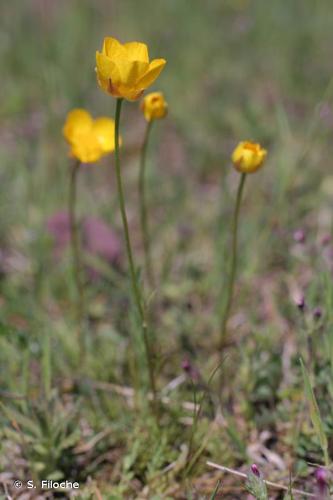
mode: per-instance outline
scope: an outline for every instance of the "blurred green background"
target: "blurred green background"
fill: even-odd
[[[86,107],[94,114],[113,114],[114,102],[99,90],[95,82],[94,65],[95,51],[100,48],[104,36],[113,35],[124,41],[138,39],[148,43],[152,57],[165,57],[169,63],[154,87],[165,92],[170,104],[170,116],[160,147],[162,151],[161,166],[162,173],[175,172],[184,180],[186,176],[199,182],[219,179],[221,171],[229,170],[228,159],[235,142],[244,138],[259,140],[270,150],[271,167],[261,174],[260,183],[267,182],[269,196],[277,194],[275,204],[290,189],[303,188],[308,182],[314,190],[321,180],[320,172],[327,173],[331,154],[330,137],[333,120],[330,99],[332,94],[331,17],[333,7],[330,1],[292,0],[288,2],[256,0],[210,0],[205,3],[195,0],[141,1],[12,0],[1,4],[0,44],[2,72],[0,98],[2,181],[2,233],[21,211],[26,212],[28,183],[23,180],[25,174],[34,175],[30,195],[34,206],[43,203],[45,208],[61,203],[66,181],[66,147],[61,136],[61,128],[68,110],[76,106]],[[140,144],[143,124],[135,104],[128,106],[126,125],[129,146],[134,148]],[[12,206],[13,197],[18,201]]]

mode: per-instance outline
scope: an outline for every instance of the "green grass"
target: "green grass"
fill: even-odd
[[[318,434],[311,424],[299,359],[303,358],[319,410],[322,430],[328,441],[328,456],[332,459],[332,243],[323,246],[321,237],[332,232],[333,187],[331,143],[333,123],[332,2],[303,0],[237,0],[99,1],[85,0],[32,1],[12,0],[0,5],[0,273],[0,360],[1,432],[0,472],[9,473],[8,488],[16,478],[26,481],[60,477],[80,481],[80,498],[134,499],[209,498],[245,498],[245,481],[233,475],[221,475],[206,465],[207,459],[246,473],[255,461],[266,479],[288,486],[290,473],[295,487],[314,493],[313,464],[324,463]],[[156,429],[144,394],[148,384],[142,341],[130,293],[125,252],[117,268],[101,263],[102,277],[88,286],[89,346],[86,366],[81,366],[75,331],[75,291],[69,250],[59,261],[54,259],[53,244],[45,228],[48,216],[67,207],[69,163],[61,131],[67,112],[74,107],[86,107],[95,115],[114,115],[115,101],[99,90],[94,77],[95,54],[106,35],[147,42],[152,57],[166,57],[168,64],[153,89],[164,91],[169,103],[169,117],[154,127],[148,155],[148,188],[155,268],[160,282],[153,295],[145,287],[157,348],[159,390],[171,400],[163,405],[160,429]],[[235,143],[245,138],[261,142],[269,151],[267,166],[247,180],[240,217],[239,264],[235,299],[229,324],[231,342],[225,352],[222,418],[216,419],[218,376],[207,382],[218,361],[218,303],[225,298],[230,242],[230,225],[238,179],[228,160]],[[136,103],[125,103],[122,120],[122,169],[136,261],[140,267],[144,259],[139,228],[137,182],[139,149],[144,135],[144,121]],[[79,214],[100,216],[122,234],[112,156],[97,166],[84,167],[79,176]],[[193,384],[187,379],[169,392],[162,389],[182,374],[182,358],[189,357],[202,375],[196,387],[197,401],[203,401],[199,419],[184,402],[193,402]],[[306,293],[306,312],[299,313],[292,297],[296,288]],[[306,243],[296,245],[292,234],[300,227],[306,231]],[[312,311],[320,305],[323,317],[314,321]],[[48,398],[45,394],[49,376],[52,389]],[[134,389],[136,397],[128,396],[127,387]]]

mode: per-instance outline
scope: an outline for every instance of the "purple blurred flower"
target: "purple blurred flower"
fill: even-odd
[[[328,489],[327,472],[324,468],[320,467],[315,471],[315,476],[317,483],[318,488],[318,492],[322,495],[326,494]]]
[[[48,232],[50,233],[54,240],[54,250],[56,257],[60,257],[70,240],[70,227],[69,214],[64,211],[59,211],[54,214],[48,219],[46,224]]]
[[[118,262],[121,254],[121,242],[116,232],[112,228],[99,218],[89,216],[85,218],[82,225],[83,231],[83,244],[86,251],[101,258],[110,263],[114,263]]]
[[[304,243],[306,238],[306,237],[305,233],[303,229],[297,229],[293,234],[293,238],[295,242],[300,243]]]
[[[316,307],[313,311],[313,315],[315,319],[319,320],[322,316],[323,312],[322,314],[322,309],[320,307]]]
[[[197,368],[193,366],[193,365],[188,357],[185,357],[182,362],[182,368],[187,375],[194,381],[198,381],[200,378],[200,373]]]
[[[321,244],[324,246],[328,245],[330,243],[331,239],[331,235],[327,233],[328,234],[324,234],[321,239]]]
[[[304,295],[298,296],[295,300],[296,305],[300,311],[304,311],[305,307],[305,300]]]
[[[253,474],[259,478],[261,476],[260,473],[259,469],[256,464],[252,464],[251,466],[251,470]]]
[[[107,224],[102,220],[98,218],[89,216],[84,219],[80,228],[82,235],[82,245],[84,251],[92,255],[100,258],[111,264],[117,264],[121,255],[121,242],[116,232]],[[64,251],[70,242],[70,222],[68,212],[60,211],[51,216],[47,221],[46,225],[48,231],[54,239],[54,251],[57,258],[61,257]],[[92,275],[96,276],[96,272],[90,269]]]

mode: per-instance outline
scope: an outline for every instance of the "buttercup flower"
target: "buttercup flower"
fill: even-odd
[[[72,142],[70,154],[74,157],[79,160],[83,163],[93,163],[98,161],[103,155],[103,151],[97,137],[89,133],[84,136],[79,137]]]
[[[155,119],[160,119],[164,118],[167,114],[168,110],[168,105],[165,99],[163,94],[160,92],[153,92],[144,97],[141,103],[141,109],[143,112],[145,119],[149,122]]]
[[[100,117],[95,119],[93,123],[93,132],[97,139],[102,149],[104,154],[114,151],[115,147],[114,134],[115,125],[114,120],[110,119],[106,117]],[[122,142],[120,137],[120,144]]]
[[[114,140],[114,129],[115,125],[113,120],[105,117],[101,117],[94,120],[86,110],[82,109],[73,109],[68,115],[63,130],[63,135],[71,147],[70,155],[84,163],[90,163],[98,161],[101,157],[113,151],[115,147]]]
[[[97,79],[100,87],[105,91],[115,97],[130,100],[135,100],[139,98],[145,90],[156,80],[166,63],[165,59],[156,59],[149,62],[148,48],[144,43],[132,42],[122,44],[117,40],[110,37],[104,38],[102,52],[96,52],[96,65]]]
[[[259,145],[261,144],[244,141],[246,142],[240,142],[233,152],[232,156],[232,160],[235,167],[239,172],[246,173],[252,173],[257,171],[263,164],[267,155],[267,151]]]
[[[63,129],[63,134],[67,141],[70,143],[76,138],[85,134],[90,131],[92,126],[93,120],[90,114],[84,109],[77,108],[79,109],[74,109],[68,113]]]

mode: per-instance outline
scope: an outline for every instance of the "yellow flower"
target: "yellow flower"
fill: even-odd
[[[106,154],[110,152],[114,151],[115,147],[114,132],[115,134],[115,125],[114,120],[110,119],[106,117],[100,117],[95,119],[93,123],[93,131],[101,147],[103,152]],[[120,139],[120,145],[121,143],[121,137]]]
[[[84,163],[90,163],[98,161],[101,157],[111,152],[115,149],[114,136],[114,131],[115,125],[113,120],[105,117],[101,117],[94,120],[86,110],[82,109],[75,109],[68,113],[66,121],[63,130],[63,134],[70,146],[70,155]]]
[[[135,100],[139,98],[145,90],[156,80],[166,63],[165,59],[156,59],[149,62],[148,47],[143,43],[133,42],[122,44],[117,40],[110,37],[104,38],[102,52],[96,52],[96,65],[97,79],[100,86],[103,90],[115,97],[120,97],[129,100]]]
[[[168,110],[168,105],[165,100],[164,95],[160,92],[153,92],[144,97],[141,103],[141,110],[142,110],[146,120],[149,122],[155,119],[160,119],[164,118],[167,114]]]
[[[83,163],[92,163],[96,162],[103,156],[103,152],[100,144],[96,136],[92,134],[88,133],[73,140],[71,146],[70,155],[74,157]]]
[[[93,120],[90,114],[84,109],[74,109],[68,113],[63,129],[63,135],[70,144],[76,137],[83,135],[91,130]]]
[[[263,164],[267,155],[267,151],[262,148],[260,144],[247,141],[239,143],[235,149],[232,154],[232,160],[235,167],[239,172],[246,173],[252,173],[257,171]]]

